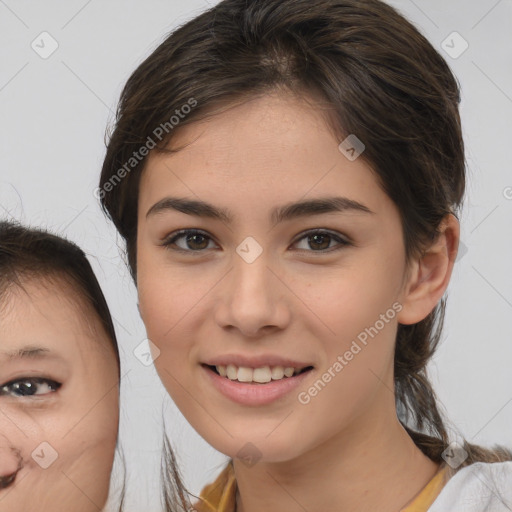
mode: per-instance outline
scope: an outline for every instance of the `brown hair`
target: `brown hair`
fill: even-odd
[[[367,146],[362,156],[375,172],[384,190],[398,207],[401,216],[407,259],[416,257],[436,238],[441,221],[447,214],[459,212],[465,188],[465,160],[459,113],[460,92],[457,81],[446,62],[419,31],[392,7],[378,0],[224,0],[171,33],[131,76],[122,91],[115,127],[111,135],[102,169],[99,193],[104,208],[125,240],[132,274],[136,277],[137,189],[146,157],[137,162],[131,159],[142,147],[163,151],[178,129],[212,114],[213,109],[279,89],[318,100],[331,110],[326,119],[341,139],[353,133]],[[396,339],[395,368],[396,405],[400,420],[414,441],[427,456],[438,463],[449,441],[447,431],[426,372],[426,366],[439,343],[445,308],[444,299],[424,320],[414,325],[400,325]],[[477,461],[493,462],[511,459],[512,453],[499,447],[491,451],[465,442],[468,457],[461,467]],[[175,124],[170,119],[184,113]],[[183,107],[194,104],[193,109]]]
[[[44,278],[48,279],[57,278],[63,278],[73,286],[84,300],[91,306],[96,313],[109,339],[117,361],[118,369],[120,364],[119,354],[115,331],[110,313],[104,296],[90,264],[84,252],[72,242],[43,230],[27,228],[15,222],[0,221],[0,296],[4,297],[13,285],[23,286],[23,279]]]

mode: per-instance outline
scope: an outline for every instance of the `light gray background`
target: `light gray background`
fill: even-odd
[[[146,335],[136,309],[136,293],[119,251],[120,242],[110,224],[105,220],[93,195],[104,153],[104,128],[111,122],[120,90],[132,71],[172,29],[212,5],[205,0],[152,0],[148,1],[94,0],[43,1],[0,0],[0,216],[54,229],[80,244],[88,252],[111,307],[120,343],[123,363],[121,437],[127,464],[128,510],[159,511],[159,473],[162,413],[166,419],[189,488],[196,492],[217,473],[225,457],[212,450],[186,423],[164,391],[152,366],[144,367],[132,353]],[[469,440],[487,445],[499,442],[511,446],[512,406],[512,257],[512,175],[510,161],[512,102],[512,0],[395,0],[391,2],[413,21],[446,58],[462,84],[462,115],[467,152],[469,183],[461,237],[466,251],[460,258],[449,289],[449,305],[444,339],[430,370],[437,392],[452,421]],[[43,30],[49,32],[60,46],[48,59],[42,59],[30,46]],[[455,30],[470,44],[467,50],[456,60],[445,53],[441,43]],[[455,49],[462,48],[455,39]]]

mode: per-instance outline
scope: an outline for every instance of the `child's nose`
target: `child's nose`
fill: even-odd
[[[0,436],[0,489],[6,488],[13,483],[19,470],[21,469],[22,461],[19,451],[17,450],[9,444],[3,444],[7,442],[3,436]]]

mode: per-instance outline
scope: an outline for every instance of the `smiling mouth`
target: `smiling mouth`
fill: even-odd
[[[312,370],[312,366],[300,368],[277,366],[265,366],[257,368],[244,367],[240,367],[230,364],[226,366],[220,365],[215,366],[209,365],[204,365],[209,369],[218,375],[232,381],[249,384],[266,384],[273,381],[285,380]]]

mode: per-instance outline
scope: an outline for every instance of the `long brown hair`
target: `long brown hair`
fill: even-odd
[[[122,91],[116,122],[107,147],[98,193],[104,208],[125,240],[132,274],[136,276],[136,242],[138,185],[146,158],[131,159],[143,147],[158,151],[164,150],[176,131],[236,102],[279,89],[320,102],[330,125],[341,139],[354,133],[367,147],[362,156],[375,172],[383,188],[400,210],[407,258],[417,257],[436,237],[441,220],[449,213],[457,214],[460,210],[465,188],[465,159],[459,112],[460,93],[458,83],[446,62],[420,32],[392,7],[378,0],[224,0],[171,33],[131,76]],[[400,325],[397,334],[394,371],[397,412],[402,423],[414,441],[427,456],[438,463],[449,442],[447,430],[426,372],[426,366],[439,343],[446,305],[443,299],[424,320],[414,325]],[[479,461],[493,462],[511,459],[512,453],[502,448],[486,449],[464,442],[468,457],[460,467]]]

